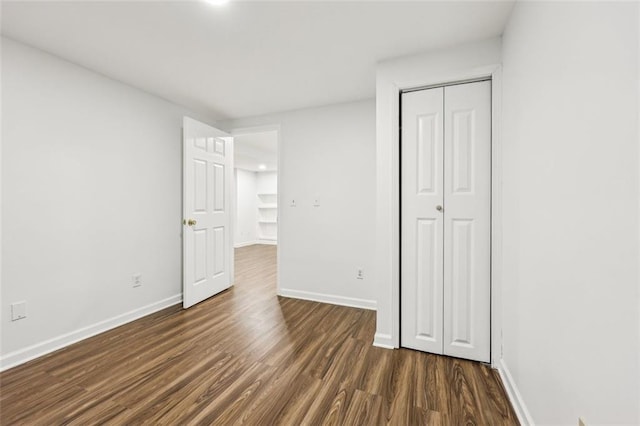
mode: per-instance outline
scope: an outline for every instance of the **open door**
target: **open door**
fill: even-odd
[[[208,298],[230,287],[233,280],[233,254],[231,224],[231,197],[233,173],[233,140],[231,136],[217,129],[188,117],[184,117],[183,130],[183,307],[187,308]]]

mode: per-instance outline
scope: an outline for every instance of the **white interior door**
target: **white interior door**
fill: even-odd
[[[444,178],[443,169],[443,87],[402,94],[401,177],[402,216],[401,220],[402,252],[401,273],[402,280],[401,299],[401,341],[403,346],[434,353],[442,354],[443,348],[443,214],[438,208],[443,205]]]
[[[489,362],[490,358],[490,255],[491,153],[491,82],[485,81],[404,93],[402,97],[401,202],[401,342],[403,346],[429,352]]]
[[[473,83],[444,87],[444,115],[445,123],[444,150],[445,178],[444,197],[445,201],[444,212],[444,315],[444,354],[486,362],[490,362],[490,266],[491,164],[491,81]]]
[[[233,175],[233,139],[227,133],[185,116],[183,126],[183,295],[183,307],[187,308],[230,287],[233,279],[233,263],[231,198]]]

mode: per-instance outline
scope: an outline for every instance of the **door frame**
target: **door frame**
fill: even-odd
[[[270,131],[277,131],[277,160],[278,164],[277,169],[277,208],[278,221],[276,233],[276,272],[277,294],[280,295],[281,285],[280,275],[281,257],[281,248],[282,222],[283,212],[282,208],[284,199],[282,199],[281,191],[282,189],[281,181],[282,165],[282,149],[281,124],[268,124],[266,125],[260,125],[232,128],[229,133],[233,136]],[[233,194],[234,206],[236,202],[236,187],[234,182]],[[234,213],[237,217],[237,213],[234,208]]]
[[[403,115],[402,104],[402,95],[410,93],[439,88],[443,89],[454,86],[485,82],[490,82],[492,89],[493,85],[492,77],[485,77],[483,78],[476,78],[460,81],[452,81],[445,83],[418,87],[401,90],[399,94],[400,99],[399,103],[400,105],[398,121],[399,121],[399,136],[398,140],[399,158],[399,171],[400,177],[398,186],[399,190],[399,266],[400,270],[399,283],[399,327],[400,331],[399,340],[399,347],[414,349],[410,347],[403,346],[401,329],[402,325],[402,236],[402,205],[403,201],[402,196],[402,145],[403,141],[402,136]],[[490,235],[489,243],[491,252],[493,246],[492,224],[492,207],[493,171],[491,168],[493,157],[490,161],[489,179],[490,195],[489,227]],[[489,339],[489,363],[491,360],[491,354],[493,349],[491,345],[492,341],[491,317],[492,313],[491,286],[491,261],[492,257],[490,252],[489,258],[490,266],[489,276],[490,284],[489,326],[490,328]],[[489,142],[489,150],[493,153],[493,128],[491,128],[491,136]],[[490,92],[490,108],[492,109],[493,102],[492,100],[493,94]],[[443,122],[446,116],[446,111],[443,106]],[[447,333],[442,333],[443,346],[445,346],[444,337]],[[446,104],[445,90],[442,95]],[[442,137],[444,142],[446,138],[443,133]],[[446,148],[443,147],[442,152],[446,152]],[[443,204],[446,212],[446,204]],[[443,288],[443,298],[445,291]],[[443,322],[444,320],[444,310],[443,313]],[[448,355],[443,352],[442,355]],[[442,227],[446,227],[445,223]]]
[[[377,248],[376,257],[378,268],[376,272],[379,295],[377,328],[373,345],[392,349],[400,347],[400,125],[400,102],[401,92],[416,89],[446,85],[456,82],[484,79],[492,79],[491,98],[491,133],[491,298],[491,365],[497,367],[502,357],[502,313],[501,298],[502,242],[502,147],[501,132],[502,84],[502,66],[498,63],[470,69],[448,72],[406,80],[380,79],[377,84],[377,205],[376,236]],[[385,307],[381,302],[386,299],[390,301]]]

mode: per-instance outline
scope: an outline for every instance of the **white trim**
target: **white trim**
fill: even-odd
[[[638,47],[636,52],[637,56],[637,102],[636,104],[638,111],[637,110],[636,140],[640,139],[640,2],[637,6],[637,26],[638,30],[637,32],[638,36],[637,45]],[[639,315],[637,315],[638,321],[637,327],[638,333],[637,338],[640,343],[640,250],[638,250],[638,260],[637,267],[638,265],[637,278],[637,307]],[[640,212],[640,173],[638,173],[638,210],[637,217]],[[639,145],[637,162],[638,161],[637,167],[640,166],[640,147]],[[638,226],[638,247],[640,247],[640,226]],[[640,419],[640,404],[638,404],[637,411],[638,418]]]
[[[283,214],[282,206],[284,206],[282,194],[282,173],[283,169],[282,152],[283,151],[282,146],[281,127],[279,124],[271,126],[277,129],[277,159],[278,163],[277,178],[277,194],[276,201],[278,208],[277,213],[279,221],[276,231],[276,242],[281,241],[283,224],[282,218],[286,217],[286,214]],[[281,244],[276,244],[276,288],[278,295],[282,287],[281,275],[282,255],[282,251]]]
[[[320,293],[289,289],[279,289],[278,294],[279,296],[325,303],[337,305],[372,310],[376,310],[376,301],[363,299],[346,297],[342,296],[325,294]]]
[[[239,243],[234,244],[234,248],[239,248],[248,246],[252,245],[261,244],[258,239],[253,241],[251,241]]]
[[[379,347],[387,349],[395,349],[391,335],[387,334],[377,333],[375,333],[374,337],[373,346]]]
[[[269,245],[276,245],[277,247],[277,241],[275,240],[259,239],[256,243],[256,244]]]
[[[281,128],[280,124],[267,124],[265,125],[260,125],[243,127],[233,128],[229,133],[234,136],[240,135],[244,135],[258,133],[271,131],[275,131],[280,132],[280,128]]]
[[[526,426],[534,426],[535,424],[518,389],[514,380],[508,369],[504,359],[502,358],[496,363],[498,364],[497,368],[508,397],[521,425]]]
[[[491,234],[491,312],[491,365],[495,368],[497,362],[502,359],[503,354],[502,327],[502,261],[503,255],[502,234],[502,208],[503,204],[502,189],[502,171],[503,167],[502,158],[502,65],[496,65],[491,74],[492,80],[492,122],[491,127],[492,131],[491,150]]]
[[[80,341],[112,329],[182,302],[182,294],[178,294],[170,297],[99,322],[28,347],[7,354],[0,357],[0,371],[6,370],[47,354],[63,348]]]

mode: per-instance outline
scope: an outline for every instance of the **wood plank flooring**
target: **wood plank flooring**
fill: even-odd
[[[375,312],[279,297],[275,295],[276,247],[255,245],[236,250],[236,282],[233,288],[186,311],[175,306],[71,346],[0,374],[0,424],[5,425],[173,424],[333,425],[474,425],[513,425],[518,424],[496,372],[482,364],[407,350],[387,350],[371,346],[375,325]]]

